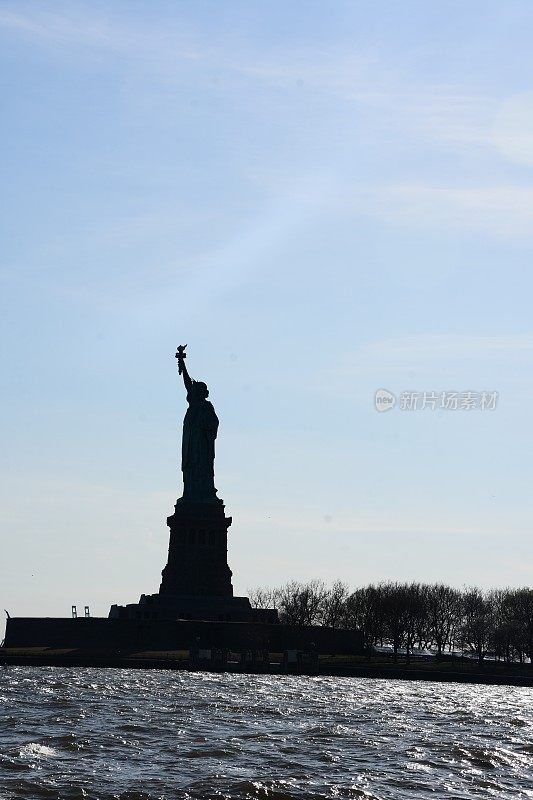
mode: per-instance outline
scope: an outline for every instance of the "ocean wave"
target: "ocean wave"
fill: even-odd
[[[35,742],[30,742],[21,747],[19,753],[20,757],[32,757],[45,758],[54,757],[59,753],[55,749],[46,745]]]

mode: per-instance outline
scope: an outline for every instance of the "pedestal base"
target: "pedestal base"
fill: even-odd
[[[248,622],[252,621],[277,622],[277,614],[273,617],[252,608],[247,597],[196,596],[186,595],[154,594],[152,595],[142,595],[138,603],[125,606],[112,606],[110,616],[115,618],[151,620],[201,620],[225,622]]]
[[[191,503],[180,501],[176,502],[175,513],[166,519],[170,530],[170,537],[167,563],[162,572],[162,579],[158,594],[142,595],[138,603],[123,606],[113,605],[110,612],[110,618],[146,620],[201,620],[225,622],[261,622],[274,624],[278,622],[277,612],[272,609],[253,609],[247,597],[233,597],[232,574],[227,562],[227,531],[232,522],[231,517],[225,517],[223,500],[211,503]]]
[[[233,519],[224,515],[224,505],[222,501],[211,503],[192,503],[178,502],[175,507],[175,513],[166,520],[170,530],[170,537],[167,564],[162,572],[162,580],[159,591],[160,595],[204,597],[233,597],[232,574],[227,562],[227,531]]]

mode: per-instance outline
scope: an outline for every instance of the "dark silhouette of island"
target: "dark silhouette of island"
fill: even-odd
[[[167,561],[157,593],[141,595],[139,602],[112,606],[108,618],[77,617],[73,610],[73,618],[7,617],[5,646],[0,649],[0,663],[135,666],[228,669],[239,671],[297,671],[311,674],[352,675],[533,685],[531,666],[533,659],[533,590],[528,588],[484,591],[472,587],[461,591],[442,584],[384,582],[350,591],[340,580],[328,589],[320,579],[303,584],[293,581],[278,589],[256,589],[247,597],[235,597],[227,555],[228,531],[232,522],[215,487],[215,446],[219,425],[206,383],[191,378],[185,365],[185,344],[176,351],[178,370],[183,379],[188,407],[184,416],[181,449],[183,491],[167,521],[170,532]],[[230,657],[235,651],[239,654],[239,663]],[[423,667],[431,658],[433,669]],[[174,654],[188,650],[186,658]],[[271,665],[271,654],[279,659]]]
[[[250,657],[254,665],[260,660],[263,669],[269,669],[269,652],[280,653],[299,650],[312,653],[314,665],[317,652],[361,653],[361,637],[358,631],[317,626],[280,625],[277,610],[266,605],[253,608],[248,597],[234,597],[231,569],[228,564],[228,531],[233,519],[225,515],[224,501],[217,496],[214,465],[219,420],[210,401],[207,385],[191,378],[185,364],[185,344],[176,353],[179,373],[182,377],[188,406],[184,417],[181,447],[181,466],[183,477],[183,491],[167,521],[170,532],[167,562],[163,570],[158,592],[141,596],[138,602],[125,605],[113,604],[107,618],[88,617],[78,619],[73,610],[73,618],[44,619],[36,617],[8,619],[6,629],[6,646],[0,654],[0,661],[11,658],[9,648],[40,647],[79,648],[82,654],[74,657],[73,664],[124,664],[124,654],[141,651],[167,652],[163,660],[157,656],[149,662],[154,666],[167,663],[168,652],[188,650],[192,664],[202,649],[215,652],[226,664],[231,652],[237,651],[245,660]],[[126,655],[127,664],[134,664]],[[141,658],[140,665],[149,663]]]

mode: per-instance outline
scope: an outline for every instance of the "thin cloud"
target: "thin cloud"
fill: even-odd
[[[492,238],[532,240],[533,236],[533,186],[446,187],[418,184],[397,185],[370,187],[353,192],[347,186],[340,207],[359,215],[380,218],[386,223],[424,230],[453,230],[477,236],[481,233]]]
[[[194,47],[183,31],[151,26],[147,29],[132,25],[127,19],[120,17],[100,16],[96,14],[63,14],[56,12],[38,11],[33,6],[30,13],[22,13],[16,5],[17,11],[13,11],[8,8],[0,9],[0,28],[16,33],[43,46],[71,48],[83,47],[110,51],[123,54],[127,53],[145,60],[147,53],[159,61],[170,55],[174,61],[183,58],[197,61],[203,54]],[[74,54],[80,55],[77,49]]]
[[[489,364],[493,367],[496,363],[506,365],[512,362],[522,362],[531,363],[533,355],[533,336],[529,334],[518,335],[478,336],[455,334],[407,336],[380,340],[364,344],[351,354],[340,355],[335,364],[331,365],[330,374],[324,386],[332,386],[336,382],[349,380],[355,375],[405,375],[407,371],[446,370],[452,367],[455,373],[462,365],[470,365],[475,361],[478,365]]]
[[[282,113],[290,118],[294,111],[294,99],[300,94],[314,97],[319,109],[323,98],[328,104],[329,126],[320,111],[306,135],[316,138],[327,138],[342,131],[345,138],[364,135],[359,118],[362,109],[374,136],[393,136],[425,141],[450,149],[480,148],[511,161],[526,157],[532,161],[531,124],[523,134],[524,113],[518,116],[514,105],[502,97],[470,91],[464,86],[426,82],[370,41],[358,50],[302,48],[298,50],[264,47],[254,53],[236,29],[232,43],[215,43],[204,33],[193,29],[186,18],[170,16],[164,26],[161,21],[142,23],[130,14],[99,14],[89,7],[68,7],[68,13],[32,5],[17,4],[0,8],[0,28],[42,46],[80,58],[84,48],[91,53],[120,55],[143,67],[141,74],[150,71],[162,85],[189,83],[188,68],[195,70],[195,81],[211,85],[213,74],[219,79],[218,90],[228,99],[236,93],[239,98],[248,83],[253,89],[253,103],[262,105],[265,113]],[[136,92],[137,75],[131,84],[132,96]],[[533,117],[528,110],[526,116],[530,124]]]
[[[506,358],[513,356],[521,358],[525,356],[530,358],[533,353],[533,334],[517,335],[481,336],[450,334],[448,335],[428,335],[405,337],[374,342],[362,346],[358,354],[360,358],[373,362],[384,359],[402,361],[406,358],[420,360],[453,359],[489,356],[492,360],[497,354]]]

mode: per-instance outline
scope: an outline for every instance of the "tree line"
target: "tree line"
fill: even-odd
[[[461,590],[442,584],[384,582],[373,584],[351,591],[346,583],[337,580],[330,588],[318,579],[303,583],[292,580],[280,588],[257,588],[249,592],[251,604],[257,608],[276,608],[282,623],[298,626],[318,625],[360,630],[365,650],[370,654],[375,646],[390,645],[396,662],[400,650],[405,650],[408,662],[414,649],[431,649],[439,659],[454,651],[472,653],[481,664],[488,653],[507,663],[518,661],[523,664],[527,657],[533,662],[533,588],[482,590],[473,586]]]

